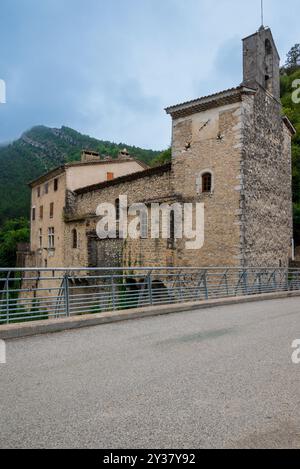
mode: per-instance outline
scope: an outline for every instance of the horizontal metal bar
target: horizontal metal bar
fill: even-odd
[[[4,288],[0,293],[0,323],[30,321],[54,317],[59,318],[71,315],[93,314],[108,311],[119,310],[144,306],[198,301],[206,299],[254,295],[277,291],[300,290],[300,269],[268,268],[255,267],[244,269],[237,267],[220,267],[212,268],[178,267],[86,268],[60,268],[0,269],[0,274],[17,272],[20,277],[0,278],[2,284]],[[25,287],[30,284],[30,288]]]

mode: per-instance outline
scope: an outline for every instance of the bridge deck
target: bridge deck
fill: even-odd
[[[0,401],[0,447],[52,447],[166,448],[241,447],[300,447],[300,365],[291,364],[292,342],[300,336],[300,300],[290,299],[252,303],[145,319],[11,341],[7,342],[7,365],[0,365],[1,396]]]

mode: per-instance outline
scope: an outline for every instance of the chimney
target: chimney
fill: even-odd
[[[100,161],[100,155],[98,152],[87,150],[82,150],[81,155],[81,162],[85,163],[92,162]]]
[[[122,150],[121,150],[118,155],[118,159],[131,159],[131,157],[127,149],[126,148]]]

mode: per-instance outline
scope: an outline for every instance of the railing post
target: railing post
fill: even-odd
[[[275,270],[273,274],[272,277],[273,275],[273,281],[274,289],[276,292],[277,288],[277,283],[276,276],[276,272]]]
[[[65,308],[65,312],[67,317],[70,317],[70,312],[69,295],[69,277],[67,273],[64,276],[64,292]]]
[[[259,287],[259,294],[262,294],[262,283],[261,272],[258,273]]]
[[[182,284],[182,276],[181,271],[179,271],[177,276],[176,277],[174,285],[174,294],[177,300],[177,285],[178,283],[178,288],[179,298],[182,303],[183,299]]]
[[[6,322],[8,325],[10,321],[9,306],[9,280],[11,272],[9,271],[7,275],[6,282]]]
[[[248,294],[248,277],[247,270],[244,270],[244,289],[247,296]]]
[[[225,285],[226,291],[226,295],[229,296],[228,280],[228,270],[226,270],[224,275]]]
[[[116,293],[115,288],[114,275],[111,276],[111,281],[112,297],[112,306],[114,312],[116,309]]]
[[[205,297],[207,301],[209,297],[208,292],[207,277],[207,271],[204,271],[203,277],[205,292]]]
[[[151,270],[147,276],[148,293],[149,297],[149,301],[150,305],[153,305],[153,301],[152,288],[152,283]]]
[[[290,289],[289,276],[289,269],[287,269],[286,278],[286,283],[287,291],[291,290]]]

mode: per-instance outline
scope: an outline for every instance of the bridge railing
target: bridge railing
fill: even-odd
[[[62,268],[52,269],[41,268],[21,269],[0,269],[0,325],[19,322],[57,318],[122,310],[146,306],[181,303],[228,297],[244,296],[283,291],[300,290],[300,269],[266,268],[194,268],[152,268],[76,268],[66,269]]]

